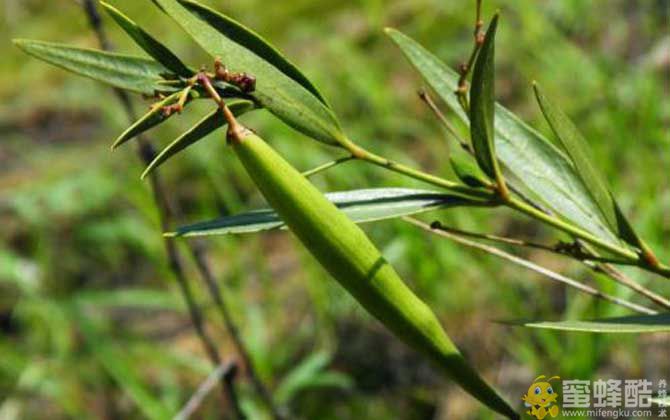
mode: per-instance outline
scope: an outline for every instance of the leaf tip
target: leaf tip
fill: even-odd
[[[146,177],[153,171],[154,167],[154,166],[150,164],[143,172],[140,176],[140,180],[144,181]]]
[[[14,44],[14,45],[22,50],[26,51],[26,48],[25,48],[29,40],[20,38],[15,38],[10,41]]]

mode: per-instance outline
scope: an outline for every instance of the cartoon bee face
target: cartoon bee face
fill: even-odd
[[[532,385],[529,388],[527,394],[522,397],[522,399],[527,407],[537,406],[546,407],[556,402],[558,395],[553,389],[549,381],[560,378],[556,376],[550,378],[545,382],[537,382],[545,377],[543,374],[533,381]]]

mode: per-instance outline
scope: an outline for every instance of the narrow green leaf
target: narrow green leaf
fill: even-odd
[[[605,180],[601,174],[594,166],[593,159],[588,143],[581,133],[568,116],[541,91],[538,84],[534,82],[533,86],[538,103],[546,119],[559,142],[562,149],[567,155],[574,166],[577,174],[593,199],[597,204],[603,219],[618,236],[632,245],[642,248],[643,244],[620,209],[609,189]]]
[[[179,0],[181,4],[201,18],[226,37],[239,44],[268,62],[316,96],[325,106],[330,107],[323,96],[312,82],[287,58],[276,48],[258,34],[240,23],[227,16],[208,7],[191,0]]]
[[[472,159],[472,158],[464,153],[453,153],[450,157],[450,163],[455,174],[461,181],[467,185],[475,188],[484,187],[490,184],[485,175]]]
[[[155,0],[205,51],[213,57],[221,57],[233,72],[246,72],[256,77],[256,90],[251,94],[261,105],[293,128],[313,138],[332,145],[337,145],[346,138],[341,129],[339,123],[331,109],[309,90],[304,87],[271,63],[244,46],[230,39],[184,7],[176,0]]]
[[[160,42],[153,37],[128,17],[120,11],[107,3],[101,1],[100,3],[123,30],[149,55],[164,66],[179,76],[186,77],[190,77],[195,73],[185,65],[179,58]]]
[[[495,88],[494,75],[495,37],[499,15],[495,15],[490,24],[474,65],[472,79],[472,85],[470,95],[470,105],[471,139],[476,159],[481,169],[491,178],[497,180],[501,179],[495,152],[494,111]]]
[[[457,206],[475,204],[468,200],[460,197],[429,191],[398,188],[379,188],[377,189],[366,189],[329,193],[325,194],[327,198],[346,214],[353,221],[357,223],[363,223],[395,218],[434,210]],[[281,228],[285,225],[272,209],[262,209],[249,212],[221,218],[178,228],[175,232],[168,233],[167,236],[199,236],[249,233]]]
[[[618,239],[601,219],[598,207],[584,187],[567,157],[541,134],[524,123],[511,112],[500,105],[495,104],[495,143],[496,153],[503,166],[519,185],[515,185],[527,194],[543,202],[557,214],[604,240],[618,245]],[[455,92],[458,82],[459,75],[415,41],[396,30],[388,28],[386,32],[424,79],[463,122],[467,126],[470,120],[460,107]]]
[[[226,125],[226,121],[222,114],[220,109],[216,109],[179,137],[163,149],[146,168],[141,177],[143,179],[149,174],[173,156],[205,137],[217,129]],[[227,105],[236,117],[255,109],[253,102],[243,100],[227,101]]]
[[[144,115],[124,131],[114,142],[110,148],[115,149],[124,143],[133,138],[164,122],[175,114],[165,114],[162,109],[166,106],[176,103],[181,93],[180,92],[176,92],[157,103],[152,105],[151,109]]]
[[[165,75],[170,74],[169,70],[153,60],[133,56],[75,47],[61,44],[31,40],[15,39],[14,44],[27,53],[37,58],[67,70],[121,89],[133,91],[148,95],[153,95],[157,92],[170,92],[176,90],[172,87],[160,83]]]
[[[328,364],[331,362],[332,356],[325,352],[316,352],[306,357],[284,377],[274,393],[274,398],[281,404],[288,404],[293,399],[302,391],[310,388],[321,387],[330,387],[344,389],[350,389],[353,384],[351,379],[347,376],[340,373],[327,371]]]
[[[630,316],[614,318],[608,318],[589,321],[571,321],[545,322],[528,322],[522,324],[527,327],[571,331],[599,333],[641,333],[670,332],[670,312],[656,315]]]

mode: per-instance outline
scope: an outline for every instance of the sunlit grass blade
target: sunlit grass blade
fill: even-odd
[[[254,31],[229,17],[213,9],[192,0],[179,0],[181,4],[197,15],[225,36],[235,42],[245,47],[252,52],[265,60],[271,64],[319,98],[324,105],[329,106],[325,99],[314,84],[286,57],[276,48]]]
[[[257,102],[293,128],[315,139],[328,144],[337,145],[343,142],[346,138],[333,111],[311,92],[274,65],[247,48],[224,35],[208,23],[184,7],[176,0],[155,0],[168,15],[180,26],[207,52],[214,58],[220,57],[228,68],[235,72],[246,72],[256,77],[256,88],[252,95]]]
[[[594,165],[594,161],[589,145],[579,130],[567,115],[552,101],[542,92],[538,84],[534,82],[533,87],[539,105],[545,117],[557,139],[562,149],[569,157],[575,168],[578,175],[600,209],[601,216],[615,233],[622,239],[632,245],[641,248],[645,248],[645,246],[621,211],[612,194],[604,178]]]
[[[511,173],[520,184],[516,186],[532,197],[536,197],[558,214],[598,237],[614,244],[620,243],[607,225],[599,216],[599,209],[575,172],[572,165],[564,154],[541,134],[523,122],[511,112],[500,105],[495,104],[495,143],[497,156],[505,169]],[[387,27],[386,32],[424,79],[457,116],[467,125],[469,121],[467,115],[462,110],[455,94],[458,84],[459,75],[434,55],[410,38],[396,30]]]
[[[552,321],[514,323],[533,328],[549,329],[578,332],[605,333],[670,333],[670,313],[662,313],[664,314],[620,317],[599,319],[587,321],[571,320],[551,322]]]
[[[176,103],[180,95],[180,92],[176,92],[157,103],[152,105],[151,109],[144,115],[124,131],[114,142],[111,147],[113,150],[129,140],[168,120],[174,114],[168,113],[169,114],[164,113],[163,108],[166,106]]]
[[[176,89],[158,82],[170,71],[154,60],[141,57],[112,53],[98,50],[75,47],[62,44],[32,40],[14,39],[14,44],[28,54],[69,71],[121,89],[128,90],[152,96],[156,92],[170,92]]]
[[[390,219],[429,211],[457,206],[476,205],[468,200],[460,197],[430,191],[399,188],[377,188],[328,193],[324,195],[347,215],[353,222],[362,223]],[[281,228],[284,224],[276,213],[270,209],[261,209],[253,211],[186,226],[178,228],[175,232],[167,233],[171,236],[193,236],[216,235],[249,233]]]
[[[143,179],[162,164],[175,155],[208,135],[217,129],[226,125],[225,119],[218,108],[201,120],[193,127],[187,131],[163,149],[146,168],[140,177]],[[232,100],[228,102],[228,106],[235,116],[241,115],[255,109],[253,102],[242,100]]]
[[[179,76],[186,77],[192,76],[195,73],[190,69],[173,53],[169,49],[120,11],[107,3],[101,1],[100,3],[121,28],[149,55],[164,66]]]
[[[471,139],[476,159],[480,167],[486,174],[497,182],[500,188],[504,190],[504,183],[495,152],[495,138],[494,125],[495,111],[494,107],[495,99],[495,65],[495,37],[499,16],[495,15],[490,24],[474,65],[472,79],[472,86],[470,92],[470,119]]]

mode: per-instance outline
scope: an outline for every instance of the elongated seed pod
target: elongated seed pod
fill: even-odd
[[[513,409],[469,366],[445,332],[433,312],[411,291],[362,230],[337,208],[315,187],[259,137],[239,125],[232,125],[228,139],[245,168],[266,199],[290,229],[325,269],[369,312],[406,343],[435,362],[447,376],[453,379],[472,395],[494,410],[510,418],[519,418]]]

